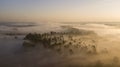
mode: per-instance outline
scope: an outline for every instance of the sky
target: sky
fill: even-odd
[[[62,22],[120,22],[120,0],[0,0],[0,21],[7,21],[11,22],[13,21],[24,22],[36,22],[45,21]]]

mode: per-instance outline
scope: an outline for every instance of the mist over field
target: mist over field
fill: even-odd
[[[10,22],[12,23],[6,22],[0,22],[0,67],[107,67],[119,67],[120,65],[119,58],[120,60],[120,53],[119,55],[120,49],[120,28],[120,24],[118,23],[93,23],[86,23],[70,22],[66,23],[60,22],[62,23],[48,22],[36,22],[38,23],[32,22]],[[63,53],[59,53],[54,50],[47,49],[40,46],[25,48],[23,47],[24,39],[25,36],[30,33],[37,33],[35,34],[44,33],[48,33],[52,31],[57,32],[74,32],[78,31],[82,34],[76,36],[76,35],[72,37],[76,40],[75,41],[79,42],[78,38],[81,38],[81,42],[83,42],[83,46],[85,45],[89,45],[91,42],[91,40],[97,41],[95,42],[96,48],[96,53],[94,54],[88,54],[75,51],[74,52],[73,54],[68,54],[68,53],[64,48],[62,52]],[[70,41],[68,40],[67,40],[67,36],[65,41]],[[75,50],[77,49],[72,49]],[[85,34],[87,35],[84,35]]]

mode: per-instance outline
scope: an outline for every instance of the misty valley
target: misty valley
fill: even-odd
[[[120,0],[0,0],[0,67],[120,67]]]
[[[119,41],[120,37],[117,35],[120,35],[120,28],[118,24],[102,23],[66,23],[40,23],[27,23],[21,24],[17,22],[18,23],[12,23],[15,25],[9,24],[7,22],[7,26],[4,22],[4,24],[1,23],[0,30],[1,34],[0,35],[1,36],[0,39],[0,66],[3,67],[118,67],[120,66],[119,57],[120,59],[119,52]]]

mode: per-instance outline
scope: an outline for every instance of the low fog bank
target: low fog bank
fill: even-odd
[[[101,36],[102,35],[106,35],[104,36],[108,35],[112,35],[111,36],[115,35],[119,35],[120,33],[120,24],[116,23],[64,23],[48,22],[36,22],[32,23],[30,22],[26,22],[20,23],[22,22],[18,23],[20,22],[12,22],[14,23],[8,22],[4,23],[0,22],[0,34],[13,34],[15,33],[19,35],[22,34],[20,35],[25,35],[29,33],[43,33],[53,31],[59,32],[60,31],[64,31],[64,29],[72,27],[73,28],[88,30],[91,30],[95,32]]]
[[[120,40],[120,28],[118,24],[114,24],[104,23],[101,24],[97,23],[55,23],[48,22],[44,23],[28,23],[24,24],[14,23],[10,23],[10,26],[8,23],[4,24],[0,24],[0,60],[0,66],[3,67],[42,67],[107,67],[119,67],[120,65],[120,60],[119,62],[120,57],[120,53],[119,55],[120,49]],[[94,33],[93,35],[90,35],[90,40],[94,38],[94,40],[97,40],[96,44],[97,46],[97,54],[82,54],[80,53],[68,55],[64,54],[60,54],[55,51],[48,49],[46,49],[40,46],[41,47],[36,47],[24,48],[22,44],[23,44],[24,40],[22,39],[29,33],[46,33],[52,31],[61,32],[70,31],[68,32],[75,31],[79,31],[85,32],[82,34],[90,32]],[[84,37],[83,40],[85,43],[89,44],[86,39],[87,36]],[[88,33],[90,34],[92,33]]]

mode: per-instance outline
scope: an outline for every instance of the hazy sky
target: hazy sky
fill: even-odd
[[[120,20],[120,0],[0,0],[0,21],[30,21],[34,22],[45,21],[49,21],[66,22],[73,22],[90,21],[99,22],[104,21],[108,22],[109,21],[115,21],[119,22]]]

